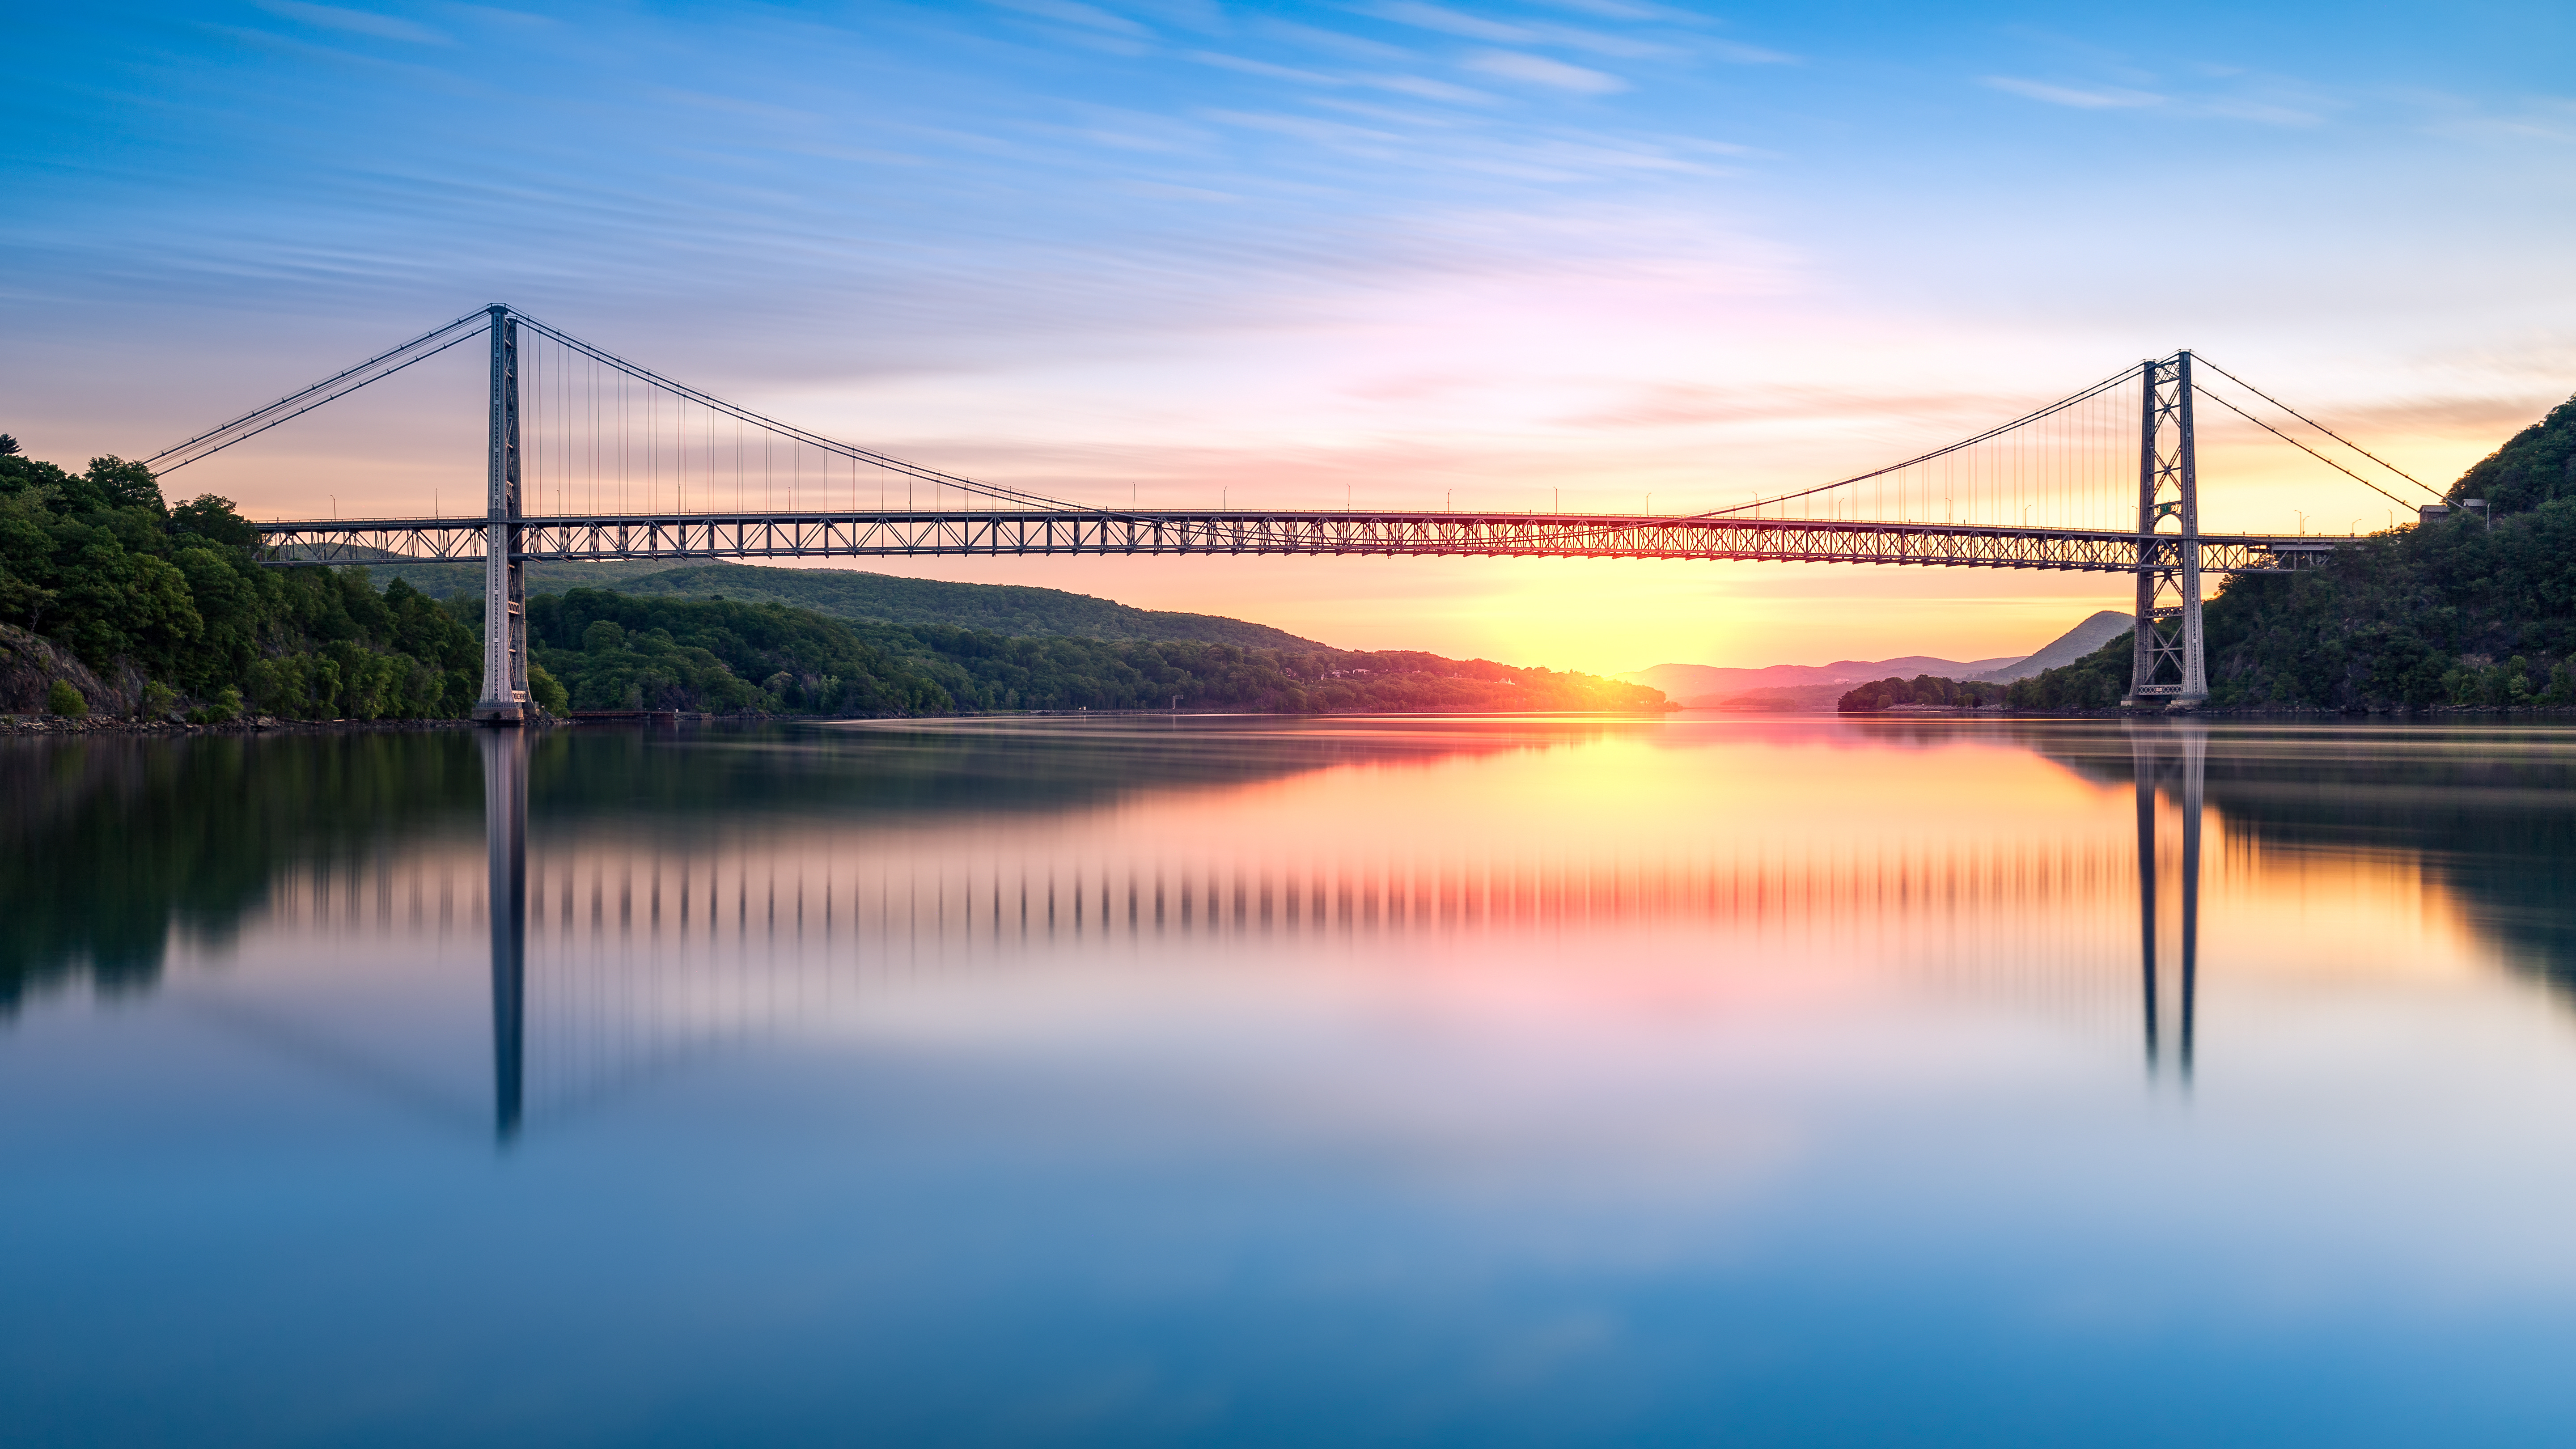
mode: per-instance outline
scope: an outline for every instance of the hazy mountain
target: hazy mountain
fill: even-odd
[[[1752,708],[1800,708],[1829,706],[1844,686],[1894,677],[1909,678],[1926,674],[1954,680],[2007,683],[2081,658],[2132,628],[2130,615],[2101,610],[2030,655],[1959,661],[1930,656],[1906,656],[1874,661],[1845,660],[1821,665],[1777,665],[1760,668],[1733,668],[1669,663],[1613,677],[1654,687],[1685,706],[1710,707],[1725,702]]]
[[[2105,610],[2093,614],[2035,653],[2019,661],[1970,677],[1980,681],[2006,683],[2035,675],[2043,670],[2073,663],[2115,639],[2128,635],[2134,627],[2134,617],[2122,612]]]
[[[1687,705],[1763,690],[1851,684],[1888,678],[1928,674],[1964,680],[1986,671],[2019,663],[2018,655],[1964,662],[1928,656],[1906,656],[1878,661],[1845,660],[1823,665],[1777,665],[1759,668],[1733,668],[1669,663],[1613,677],[1626,682],[1646,684]]]
[[[1852,687],[1844,682],[1808,685],[1772,686],[1713,697],[1703,697],[1699,706],[1746,712],[1791,712],[1833,709],[1840,697]]]

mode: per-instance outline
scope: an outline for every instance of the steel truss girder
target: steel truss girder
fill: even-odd
[[[1045,511],[1044,510],[525,516],[514,524],[517,562],[934,556],[1122,555],[1445,556],[1642,558],[2020,568],[2133,574],[2183,568],[2184,538],[2148,532],[1862,522],[1571,514]],[[254,525],[272,564],[485,560],[490,519],[414,519],[279,521]],[[2292,572],[2322,562],[2332,546],[2314,538],[2205,534],[2197,539],[2197,572],[2233,573]]]

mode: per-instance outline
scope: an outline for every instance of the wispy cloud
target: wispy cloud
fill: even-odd
[[[806,129],[819,126],[825,119],[816,112],[723,95],[656,86],[644,93],[658,103],[717,111],[785,128]]]
[[[1394,74],[1390,75],[1368,75],[1353,77],[1355,83],[1372,88],[1428,99],[1462,103],[1488,103],[1496,99],[1489,94],[1447,82],[1413,75]]]
[[[1087,123],[1071,132],[1089,143],[1125,152],[1182,156],[1202,154],[1209,150],[1213,137],[1205,128],[1159,114],[1104,107],[1087,107]]]
[[[1363,59],[1381,61],[1406,59],[1408,53],[1399,47],[1333,30],[1273,17],[1260,22],[1258,29],[1269,38],[1314,49],[1337,52]]]
[[[1613,19],[1656,21],[1679,25],[1704,26],[1712,23],[1709,17],[1686,10],[1635,0],[1537,0],[1552,7]]]
[[[1518,52],[1488,51],[1469,58],[1464,64],[1469,69],[1507,79],[1583,94],[1608,94],[1628,89],[1627,82],[1613,75],[1535,55]]]
[[[2305,126],[2319,124],[2323,118],[2314,112],[2293,106],[2247,98],[2227,97],[2192,102],[2187,108],[2193,113],[2284,126]]]
[[[1155,33],[1144,25],[1077,0],[986,0],[990,4],[1034,17],[1131,38],[1151,38]]]
[[[1252,75],[1295,83],[1318,86],[1336,86],[1344,83],[1341,77],[1316,71],[1285,66],[1219,52],[1199,51],[1191,54],[1189,58],[1200,63]]]
[[[1358,73],[1340,74],[1283,66],[1215,52],[1195,52],[1190,58],[1203,64],[1321,89],[1362,88],[1460,104],[1491,104],[1498,98],[1487,93],[1433,78],[1403,73]]]
[[[1698,19],[1685,13],[1651,5],[1630,3],[1626,0],[1546,0],[1562,8],[1617,19]]]
[[[1535,37],[1529,28],[1412,0],[1399,1],[1374,7],[1373,13],[1388,20],[1438,32],[1491,42],[1524,43]]]
[[[322,28],[417,44],[445,46],[456,43],[448,35],[418,23],[369,11],[306,3],[295,0],[255,0],[259,7],[275,15]]]
[[[1719,40],[1699,42],[1702,47],[1722,59],[1739,64],[1791,64],[1796,58],[1788,54],[1742,43]]]
[[[2046,103],[2081,109],[2140,108],[2163,105],[2169,98],[2155,93],[2119,88],[2080,89],[2011,77],[1986,76],[1982,82],[1990,87]]]
[[[1210,120],[1229,125],[1277,134],[1362,155],[1395,156],[1404,154],[1404,136],[1394,132],[1350,125],[1309,116],[1231,111],[1212,111],[1207,114]]]
[[[2312,126],[2322,122],[2321,110],[2332,105],[2295,84],[2257,79],[2229,94],[2166,93],[2112,86],[2073,87],[2003,76],[1986,76],[1982,84],[2044,103],[2089,110],[2156,109],[2165,115],[2247,121],[2276,126]],[[2219,75],[2216,67],[2201,68],[2213,78],[2231,80],[2247,75],[2240,69],[2230,69]]]
[[[1206,188],[1146,180],[1126,179],[1112,183],[1117,189],[1135,195],[1160,199],[1237,204],[1245,199],[1238,194]]]
[[[2545,143],[2576,144],[2576,100],[2545,96],[2524,101],[2516,112],[2503,113],[2481,110],[2443,96],[2434,100],[2436,107],[2448,112],[2429,127],[2436,133],[2484,142],[2537,140]]]
[[[2016,412],[2026,401],[2016,395],[1973,392],[1914,393],[1894,391],[1861,392],[1814,386],[1744,385],[1717,387],[1681,383],[1639,385],[1597,409],[1564,416],[1560,421],[1572,427],[1673,427],[1814,422],[1864,423],[1889,418],[1952,420],[1966,426]]]
[[[1507,128],[1498,133],[1491,116],[1417,116],[1355,102],[1327,101],[1322,103],[1373,126],[1293,114],[1213,111],[1205,119],[1224,125],[1291,138],[1345,155],[1390,162],[1452,179],[1465,173],[1546,185],[1595,184],[1655,177],[1723,175],[1729,168],[1718,157],[1741,153],[1741,148],[1681,138],[1657,138],[1600,133],[1530,134]]]
[[[1597,55],[1630,58],[1682,55],[1680,48],[1660,41],[1542,22],[1505,22],[1416,0],[1395,0],[1375,6],[1369,13],[1389,21],[1439,33],[1499,44],[1552,47]],[[1714,47],[1722,54],[1732,51],[1768,56],[1751,47],[1721,45]]]
[[[1125,0],[1129,8],[1142,10],[1169,25],[1210,34],[1226,33],[1232,29],[1232,24],[1218,0]]]

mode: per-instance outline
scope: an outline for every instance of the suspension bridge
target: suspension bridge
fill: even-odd
[[[256,522],[265,561],[281,565],[409,559],[484,562],[486,662],[477,718],[510,725],[528,714],[524,566],[531,561],[1045,555],[1374,555],[1687,559],[2070,570],[2134,575],[2138,628],[2130,705],[2187,707],[2208,697],[2201,619],[2202,576],[2291,572],[2322,563],[2335,542],[2303,534],[2226,534],[2201,531],[2194,400],[2206,399],[2408,508],[2424,507],[2363,474],[2374,468],[2441,501],[2441,493],[2189,352],[2142,361],[2073,394],[1961,440],[1865,473],[1685,516],[1575,512],[1105,508],[962,477],[828,438],[689,387],[503,305],[490,305],[145,460],[159,474],[189,465],[479,337],[489,350],[487,507],[467,515]],[[2245,403],[2206,385],[2209,372],[2241,388]],[[2332,442],[2314,446],[2288,431],[2299,424]]]

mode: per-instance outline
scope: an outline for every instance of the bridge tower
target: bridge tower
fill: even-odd
[[[484,677],[474,717],[484,723],[518,725],[530,708],[526,656],[523,565],[520,559],[521,478],[518,326],[505,304],[489,306],[490,380]]]
[[[2132,686],[2122,705],[2135,708],[2161,702],[2168,708],[2188,708],[2208,699],[2204,653],[2190,351],[2144,364],[2140,454],[2140,491]]]

